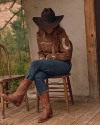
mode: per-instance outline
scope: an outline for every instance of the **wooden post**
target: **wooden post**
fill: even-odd
[[[98,87],[99,89],[98,84],[99,86],[98,82],[99,84],[98,75],[98,68],[97,53],[97,48],[96,33],[95,19],[94,6],[94,0],[84,0],[84,4],[85,18],[86,35],[87,53],[88,67],[89,86],[89,91],[90,99],[97,100],[95,101],[99,100]]]

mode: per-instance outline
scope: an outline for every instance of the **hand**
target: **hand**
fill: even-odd
[[[64,60],[62,61],[69,59],[69,55],[66,53],[60,53],[56,55],[56,58],[59,60]]]
[[[46,56],[46,59],[53,59],[52,54],[51,56],[50,54]]]
[[[41,57],[43,58],[38,58],[41,60],[45,59],[45,57]]]

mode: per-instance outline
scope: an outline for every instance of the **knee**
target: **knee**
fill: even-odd
[[[36,66],[35,67],[38,65],[38,61],[40,60],[34,60],[31,64],[32,67]]]
[[[36,65],[37,64],[37,60],[35,60],[30,64],[32,65]]]

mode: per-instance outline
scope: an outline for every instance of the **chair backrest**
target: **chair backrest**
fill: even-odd
[[[69,40],[70,46],[72,51],[71,52],[71,60],[72,58],[73,46],[72,42]]]
[[[2,76],[4,76],[4,72],[3,61],[2,56],[3,58],[1,49],[3,49],[6,56],[7,64],[7,68],[9,76],[11,75],[9,62],[9,58],[7,50],[4,46],[0,44],[0,58],[1,68]]]

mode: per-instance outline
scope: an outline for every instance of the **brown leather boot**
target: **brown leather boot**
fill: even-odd
[[[1,95],[8,101],[14,104],[14,105],[19,107],[21,104],[23,100],[25,94],[30,85],[31,85],[32,81],[28,79],[26,79],[22,80],[22,81],[14,94],[7,96],[9,95],[3,94]]]
[[[41,97],[40,95],[41,102],[43,106],[43,112],[39,119],[38,120],[39,124],[41,122],[43,122],[48,120],[48,118],[52,117],[53,113],[51,107],[50,101],[49,94],[48,90],[44,92],[43,92]]]

